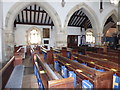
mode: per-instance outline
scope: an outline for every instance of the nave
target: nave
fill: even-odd
[[[24,48],[20,47],[16,47],[18,52],[14,52],[15,58],[6,64],[3,68],[3,75],[6,75],[10,74],[10,79],[9,76],[7,81],[3,76],[3,88],[17,88],[15,87],[24,88],[38,88],[42,89],[51,88],[72,88],[70,89],[76,88],[80,89],[81,88],[99,88],[103,89],[104,88],[109,89],[113,88],[116,89],[120,87],[120,70],[118,62],[120,62],[119,59],[119,55],[115,55],[120,52],[120,51],[118,51],[107,49],[107,53],[106,51],[106,47],[102,48],[93,48],[87,47],[89,48],[82,47],[81,48],[77,49],[62,47],[62,49],[56,49],[50,48],[52,49],[48,50],[44,47],[37,46],[33,47],[28,46],[26,47],[27,51],[24,55]],[[13,76],[12,77],[14,69],[19,66],[22,65],[24,69],[20,72],[23,72],[23,76],[21,78],[22,81],[17,81],[17,83],[21,83],[21,86],[8,85],[8,82],[12,82],[12,81],[11,77],[17,78]],[[107,55],[107,54],[111,52],[112,52],[111,56]],[[13,63],[13,70],[10,70],[12,65]],[[8,70],[12,72],[4,72]],[[82,48],[82,49],[82,53],[80,49]],[[14,72],[17,73],[17,71]]]
[[[60,88],[65,89],[109,89],[120,90],[120,65],[119,67],[120,59],[120,0],[26,0],[0,0],[0,90],[25,89],[36,89],[40,90],[49,89],[56,89]]]

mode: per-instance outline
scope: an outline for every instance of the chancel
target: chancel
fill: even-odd
[[[0,62],[0,90],[25,89],[29,89],[34,88],[43,90],[46,89],[92,89],[109,89],[120,90],[120,68],[119,66],[120,60],[120,1],[118,0],[26,0],[0,0]]]

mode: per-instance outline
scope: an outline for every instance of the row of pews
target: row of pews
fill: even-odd
[[[84,54],[85,54],[84,56],[82,52],[79,52],[75,49],[67,50],[66,48],[62,48],[62,50],[57,50],[51,49],[50,51],[42,52],[46,58],[45,60],[48,65],[52,64],[53,66],[54,64],[54,70],[60,74],[63,78],[67,78],[71,76],[75,77],[74,78],[74,88],[86,88],[85,83],[87,83],[91,85],[92,86],[87,88],[120,88],[120,74],[119,61],[119,56],[112,54],[111,56],[107,55],[108,54],[104,52],[104,49],[102,53],[97,52],[101,50],[97,49],[95,49],[97,50],[92,52],[90,51],[85,51]],[[118,51],[114,51],[112,50],[113,54],[115,52],[117,54],[120,52]],[[74,73],[72,76],[70,73],[70,72]],[[109,52],[111,52],[110,50]]]
[[[50,89],[55,88],[89,88],[87,89],[92,88],[96,89],[99,88],[109,88],[107,89],[116,88],[120,88],[120,72],[119,61],[120,63],[119,56],[119,51],[109,50],[108,49],[106,53],[103,49],[96,48],[93,50],[88,49],[90,50],[85,49],[83,53],[81,50],[67,48],[63,47],[61,50],[57,49],[54,49],[48,50],[43,47],[40,47],[38,46],[34,48],[28,47],[26,55],[31,55],[31,60],[33,64],[34,69],[34,73],[36,76],[39,88],[41,89],[50,88]],[[15,67],[16,66],[22,64],[24,49],[20,47],[15,49],[14,55],[11,59],[5,66],[5,67],[0,70],[0,74],[3,78],[3,81],[2,79],[3,84],[1,88],[4,89],[5,86],[10,77],[11,74]],[[7,74],[7,78],[6,76]]]
[[[12,78],[10,81],[11,76],[13,78],[11,74],[12,74],[13,70],[15,75],[16,71],[14,71],[18,69],[14,69],[19,65],[22,65],[22,62],[24,58],[23,55],[24,50],[20,47],[16,47],[14,51],[14,56],[12,56],[10,60],[7,62],[5,66],[4,65],[2,69],[0,69],[0,76],[2,79],[2,85],[0,85],[0,88],[1,90],[7,88],[11,88],[12,84],[10,87],[10,85]],[[17,82],[21,83],[23,82],[19,81]],[[23,69],[23,66],[19,66],[22,67]],[[16,87],[18,86],[13,86]],[[16,78],[15,76],[14,78]],[[18,76],[19,78],[19,75]]]
[[[45,50],[41,51],[44,53],[39,53],[39,50],[33,50],[32,52],[32,56],[34,68],[34,72],[36,76],[38,83],[40,89],[51,88],[74,88],[73,82],[74,84],[74,79],[73,77],[63,78],[59,77],[50,67],[47,63],[48,63],[50,62],[46,62],[45,58],[44,57],[44,56],[49,56],[49,50],[48,52],[46,51]],[[45,55],[46,53],[47,52],[47,54],[48,55]]]

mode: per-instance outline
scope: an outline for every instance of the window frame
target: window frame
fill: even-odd
[[[30,28],[26,33],[27,33],[27,44],[30,45],[38,45],[42,44],[42,37],[41,30],[40,29],[36,27],[34,27]],[[39,40],[38,43],[31,43],[30,39],[31,33],[32,30],[36,30],[37,31],[39,35],[38,34],[38,38],[41,38],[37,40]]]

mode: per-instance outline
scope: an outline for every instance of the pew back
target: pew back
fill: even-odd
[[[58,54],[56,56],[58,61],[69,69],[73,71],[77,74],[77,76],[83,80],[83,79],[87,79],[91,81],[94,85],[94,88],[112,88],[113,73],[114,72],[110,71],[100,72],[90,68],[90,67],[82,65],[82,64],[75,62],[74,61],[62,56]]]
[[[7,83],[12,72],[14,68],[14,63],[15,57],[13,56],[9,61],[0,71],[0,77],[2,77],[2,87],[1,88],[3,89]]]
[[[74,83],[73,85],[74,80],[73,77],[64,79],[59,79],[56,75],[51,69],[47,63],[42,61],[45,61],[40,59],[43,59],[43,55],[42,57],[39,53],[39,55],[35,54],[33,56],[35,57],[36,55],[36,60],[34,60],[34,62],[38,70],[38,72],[44,86],[44,88],[74,88]],[[41,72],[45,72],[43,73],[41,75]]]

